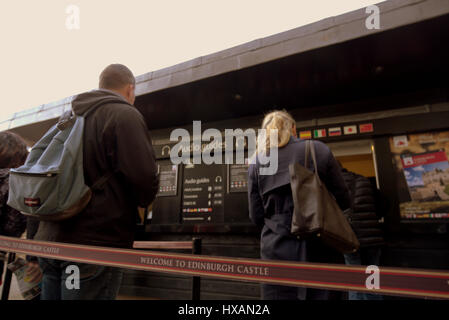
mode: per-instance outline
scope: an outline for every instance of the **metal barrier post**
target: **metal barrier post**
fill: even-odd
[[[7,267],[7,265],[15,260],[16,254],[12,252],[11,251],[8,255],[8,258],[6,262],[6,271],[3,286],[2,295],[1,300],[7,300],[9,299],[10,285],[11,285],[12,273]]]
[[[200,300],[200,295],[201,291],[200,284],[200,277],[193,277],[192,280],[192,300]],[[193,244],[192,253],[193,254],[201,255],[202,243],[201,238],[193,238],[192,240]]]

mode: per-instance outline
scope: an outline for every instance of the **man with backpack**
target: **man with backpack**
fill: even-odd
[[[108,247],[131,248],[134,238],[136,216],[138,207],[146,207],[152,203],[158,190],[159,179],[155,156],[147,126],[143,117],[133,105],[135,98],[135,79],[131,71],[124,65],[112,64],[105,68],[100,76],[99,89],[78,95],[72,102],[73,118],[84,117],[84,130],[82,140],[82,158],[85,184],[90,190],[84,200],[83,209],[73,216],[68,215],[57,221],[41,220],[34,239],[38,240],[71,243]],[[121,284],[122,271],[118,268],[43,258],[38,259],[43,272],[41,300],[87,299],[115,299]],[[65,272],[68,265],[76,265],[80,272],[80,288],[69,290],[65,284],[67,279],[72,273]],[[29,204],[34,205],[41,202],[30,197]]]

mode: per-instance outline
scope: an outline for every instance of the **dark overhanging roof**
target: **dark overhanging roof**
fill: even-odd
[[[145,117],[150,128],[174,127],[190,123],[194,120],[213,121],[261,114],[275,108],[301,109],[300,116],[304,119],[320,116],[334,116],[354,112],[366,112],[447,100],[448,91],[449,51],[449,14],[441,16],[366,36],[288,56],[256,65],[139,96],[136,105]]]
[[[137,83],[137,95],[143,95],[226,73],[243,69],[256,65],[339,43],[380,33],[400,27],[430,19],[449,13],[449,2],[445,0],[389,0],[377,4],[380,10],[380,19],[381,25],[380,29],[367,29],[365,23],[369,15],[364,8],[326,19],[277,34],[254,40],[250,42],[211,54],[193,59],[176,65],[151,72],[136,77]]]

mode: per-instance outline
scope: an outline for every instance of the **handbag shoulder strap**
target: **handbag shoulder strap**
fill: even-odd
[[[321,179],[319,177],[317,166],[316,155],[315,151],[315,147],[312,141],[310,141],[311,149],[311,153],[314,166],[315,171],[315,175],[316,175],[321,186]]]
[[[310,151],[310,141],[308,140],[306,140],[305,153],[305,159],[304,166],[307,170],[308,166],[308,163]]]

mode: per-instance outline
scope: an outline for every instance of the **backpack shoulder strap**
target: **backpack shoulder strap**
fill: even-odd
[[[90,189],[95,191],[103,189],[103,188],[106,183],[115,173],[115,171],[111,172],[109,172],[105,174],[93,183]],[[78,115],[85,119],[96,111],[102,106],[108,103],[110,103],[110,101],[105,101],[95,106],[90,108],[82,114]]]
[[[117,172],[115,171],[111,172],[109,172],[104,175],[94,182],[92,186],[89,188],[95,191],[96,190],[101,190],[109,179]]]

